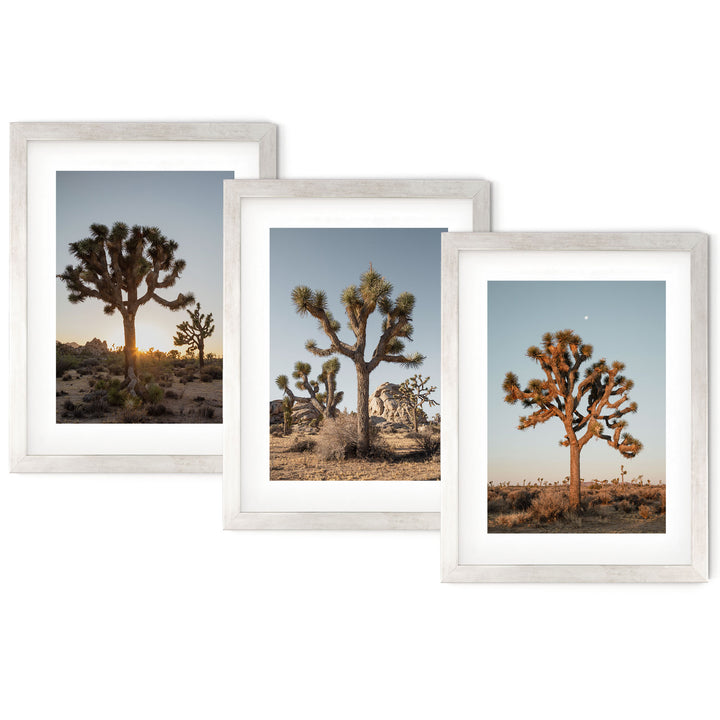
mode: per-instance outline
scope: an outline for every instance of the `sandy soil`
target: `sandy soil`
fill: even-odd
[[[372,459],[366,460],[356,458],[339,461],[327,461],[320,458],[312,451],[300,452],[292,452],[290,448],[300,436],[296,433],[286,437],[270,437],[270,480],[340,481],[440,481],[440,461],[439,456],[429,459],[421,459],[416,456],[416,446],[403,432],[395,434],[384,434],[383,437],[397,457],[394,461]]]
[[[612,510],[612,516],[602,517],[585,517],[573,522],[560,521],[544,524],[537,524],[525,526],[518,526],[510,528],[493,525],[491,520],[488,526],[488,533],[542,533],[546,534],[561,533],[586,534],[595,533],[611,534],[644,533],[665,533],[666,529],[665,515],[645,519],[635,516],[618,513]]]
[[[137,422],[148,423],[222,423],[222,379],[216,379],[210,382],[204,382],[197,380],[184,384],[174,380],[169,387],[163,388],[166,395],[160,402],[172,413],[155,417],[149,416],[141,409],[136,412]],[[90,375],[80,376],[76,371],[70,371],[71,380],[56,379],[56,394],[60,393],[56,398],[56,423],[123,423],[123,407],[110,407],[103,417],[67,417],[65,406],[68,400],[75,404],[83,403],[83,397],[92,391],[88,381],[94,376]],[[199,409],[203,407],[210,407],[214,410],[212,418],[199,415]],[[178,399],[167,398],[168,389],[179,395]],[[119,380],[123,379],[119,376],[115,376]]]

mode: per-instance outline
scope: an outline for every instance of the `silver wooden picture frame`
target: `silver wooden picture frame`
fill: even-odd
[[[500,233],[443,233],[443,364],[442,489],[442,581],[450,582],[702,582],[708,579],[708,236],[698,233],[573,233]],[[519,426],[509,426],[515,455],[527,454],[525,437],[514,431],[544,422],[551,395],[543,395],[544,380],[530,381],[525,392],[516,375],[490,374],[488,357],[494,352],[492,338],[504,337],[504,346],[516,341],[507,318],[523,316],[522,306],[514,316],[498,309],[516,300],[520,280],[563,281],[573,268],[581,283],[593,280],[662,280],[663,301],[658,324],[667,335],[666,358],[680,357],[671,373],[669,361],[662,392],[663,404],[680,381],[684,390],[664,412],[666,441],[661,459],[668,470],[662,497],[667,489],[667,518],[655,517],[666,530],[589,530],[562,530],[563,535],[549,535],[550,529],[509,530],[516,516],[505,515],[503,528],[490,532],[491,471],[489,429],[502,408],[523,398],[527,409],[540,397],[538,414],[507,408],[516,416],[524,413]],[[550,388],[554,372],[540,347],[514,354],[525,369],[531,364],[542,379],[545,361]],[[600,308],[608,297],[596,297],[578,308],[578,293],[571,296],[577,322],[591,334],[592,307]],[[625,384],[616,394],[607,376],[599,376],[621,403],[636,384]],[[560,341],[549,331],[540,346],[553,353]],[[612,436],[598,430],[594,438],[601,452]],[[502,477],[506,467],[517,468],[512,463],[491,465],[495,477]],[[607,372],[602,348],[595,347],[600,373]],[[553,452],[568,452],[556,445],[564,430],[556,423]],[[527,491],[518,481],[503,484],[517,495]],[[482,386],[471,398],[466,397],[469,380]],[[601,523],[620,515],[608,504]],[[569,345],[577,356],[594,353],[592,345],[584,349]],[[643,325],[633,324],[631,331],[643,338]],[[600,490],[610,498],[615,491],[609,483]],[[523,336],[523,349],[540,338]],[[640,416],[643,408],[634,403],[628,410]],[[621,414],[610,411],[610,428]],[[599,487],[599,480],[581,484],[586,488]],[[617,489],[625,479],[622,475],[612,481]],[[642,363],[626,372],[645,372]],[[641,532],[659,532],[663,535],[632,535]],[[539,522],[529,509],[528,522]],[[539,315],[538,326],[551,315]],[[498,285],[491,290],[491,281],[499,279]],[[544,490],[531,487],[536,496]],[[490,322],[493,312],[501,319]],[[580,339],[573,334],[567,344]],[[531,468],[538,456],[530,456]]]
[[[250,490],[259,494],[279,485],[269,479],[267,400],[262,400],[268,368],[258,366],[258,378],[243,380],[243,369],[247,368],[252,348],[243,345],[243,279],[259,274],[269,275],[268,257],[271,233],[275,227],[298,227],[297,215],[289,220],[274,209],[285,204],[294,209],[310,207],[300,227],[315,228],[314,219],[322,214],[326,205],[334,208],[334,218],[321,227],[355,228],[350,211],[343,215],[343,205],[364,201],[383,203],[375,215],[369,211],[370,227],[386,228],[394,210],[408,206],[423,207],[434,201],[456,203],[462,208],[462,224],[475,229],[490,229],[490,183],[482,180],[278,180],[274,181],[225,181],[225,348],[223,502],[224,529],[439,529],[439,494],[426,511],[406,510],[396,504],[393,510],[359,509],[346,505],[341,509],[308,501],[299,509],[288,501],[285,508],[281,489],[273,505],[262,500],[248,500]],[[359,506],[363,504],[362,486],[384,484],[371,482],[329,483],[296,480],[280,484],[294,492],[336,490],[353,484]],[[243,414],[243,400],[255,384],[263,387],[251,419]],[[457,221],[448,219],[448,209],[436,211],[431,225],[396,225],[391,227],[447,227]],[[262,340],[262,332],[269,333],[266,320],[266,330],[252,331],[260,346],[269,340]],[[267,305],[266,289],[260,292],[256,302]],[[265,224],[258,231],[256,219],[260,214]],[[353,270],[348,282],[357,277]],[[249,432],[256,433],[250,441]]]
[[[29,154],[52,144],[71,154],[73,146],[86,148],[102,161],[105,148],[115,148],[113,158],[123,154],[117,144],[138,149],[134,157],[143,170],[212,169],[203,164],[203,147],[222,155],[223,148],[243,148],[248,164],[246,177],[275,178],[277,170],[277,127],[267,122],[75,122],[63,123],[41,122],[21,122],[10,125],[11,217],[10,256],[11,278],[11,321],[10,466],[12,472],[151,472],[164,473],[187,472],[222,472],[222,456],[217,450],[206,453],[196,450],[194,454],[160,452],[156,454],[107,452],[92,454],[49,452],[34,449],[28,435],[36,420],[28,408],[28,341],[35,329],[28,322],[28,303],[33,291],[28,282],[28,259],[30,251],[37,252],[28,243],[42,243],[41,253],[54,257],[50,226],[53,220],[46,220],[47,232],[29,233],[34,210],[29,203],[29,188],[34,179],[29,176]],[[155,167],[146,168],[143,147],[157,147],[160,159]],[[100,169],[135,170],[131,162],[122,156],[118,166]],[[172,154],[182,148],[184,165]],[[47,182],[41,191],[47,195],[54,191]]]

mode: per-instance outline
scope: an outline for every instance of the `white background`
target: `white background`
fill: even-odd
[[[665,718],[718,716],[717,659],[720,646],[720,580],[696,586],[451,586],[439,584],[439,537],[433,533],[221,532],[220,476],[9,476],[5,456],[0,459],[0,709],[3,718],[144,719],[307,718]],[[3,10],[0,50],[2,120],[267,120],[280,124],[280,172],[283,177],[486,177],[494,182],[494,227],[506,230],[720,230],[717,2],[607,1],[379,2],[174,3],[128,0],[120,5],[72,1],[15,3]],[[711,296],[712,335],[719,329],[716,281]],[[712,374],[710,408],[720,405],[720,381]],[[718,256],[713,237],[711,272],[717,282]],[[6,174],[0,172],[0,196],[7,197]],[[717,424],[711,426],[711,446],[720,442]],[[0,436],[6,436],[8,417],[0,415]],[[711,513],[717,520],[718,494],[712,495]],[[8,227],[4,201],[0,227]]]

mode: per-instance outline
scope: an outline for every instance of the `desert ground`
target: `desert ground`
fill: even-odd
[[[440,481],[439,439],[429,446],[414,439],[414,434],[409,428],[401,428],[391,423],[386,430],[378,432],[374,440],[375,448],[371,457],[364,459],[353,457],[326,457],[320,452],[323,447],[323,437],[317,430],[294,427],[289,435],[283,435],[280,429],[271,430],[270,441],[270,480],[344,481]]]
[[[180,357],[178,353],[164,353],[157,351],[138,354],[138,374],[151,396],[145,401],[129,397],[122,387],[123,375],[123,352],[110,350],[100,341],[92,341],[81,347],[59,343],[56,352],[56,423],[222,423],[222,358],[206,358],[204,368],[199,368],[197,358]]]
[[[568,505],[568,489],[566,485],[505,485],[488,487],[488,533],[664,533],[666,517],[666,494],[664,485],[645,483],[641,480],[632,482],[603,481],[583,484],[581,490],[581,507],[579,512],[570,511]]]

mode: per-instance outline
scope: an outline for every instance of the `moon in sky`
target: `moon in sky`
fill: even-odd
[[[585,315],[587,316],[584,316],[584,319],[587,320],[589,319],[589,316]]]

